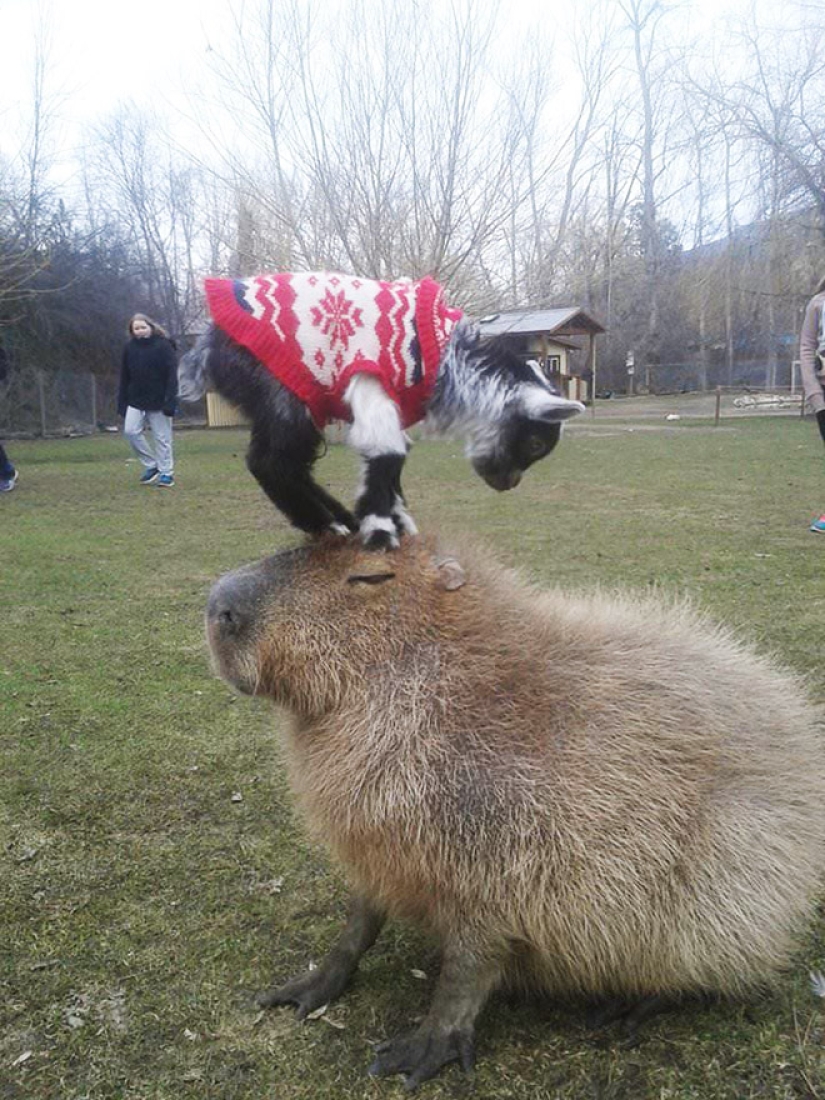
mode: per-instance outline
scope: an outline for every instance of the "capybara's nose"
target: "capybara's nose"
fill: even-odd
[[[221,632],[226,634],[237,633],[241,625],[241,617],[236,609],[224,601],[215,604],[209,611],[209,617],[210,625],[218,628]]]
[[[208,599],[206,615],[208,628],[225,639],[240,634],[250,624],[254,602],[250,583],[242,574],[232,573],[223,577],[214,584]]]

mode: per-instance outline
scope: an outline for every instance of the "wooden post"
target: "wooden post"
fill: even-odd
[[[597,357],[594,333],[589,333],[589,355],[591,370],[591,391],[590,395],[591,403],[591,417],[596,418],[596,395],[597,373]]]
[[[40,417],[41,425],[41,437],[46,438],[46,419],[45,392],[43,371],[38,369],[36,372],[39,400]]]
[[[721,386],[717,386],[716,389],[715,416],[714,426],[719,426],[721,415],[721,399],[722,393]]]

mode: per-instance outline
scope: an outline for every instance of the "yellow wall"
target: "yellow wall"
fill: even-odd
[[[578,377],[571,377],[565,381],[565,396],[571,399],[586,402],[589,397],[589,385],[587,381]]]
[[[247,420],[240,411],[217,394],[209,392],[206,396],[207,408],[207,420],[209,427],[216,427],[239,426],[248,424]]]
[[[557,357],[559,361],[559,374],[563,377],[569,376],[570,372],[567,348],[557,345],[550,340],[539,336],[532,339],[529,345],[528,353],[540,361],[544,358]]]
[[[587,381],[572,375],[569,360],[569,349],[558,345],[547,339],[540,337],[534,337],[529,346],[528,353],[540,361],[544,358],[548,360],[552,357],[558,357],[558,370],[553,372],[554,377],[559,379],[562,394],[570,399],[586,401],[589,395],[589,387]]]

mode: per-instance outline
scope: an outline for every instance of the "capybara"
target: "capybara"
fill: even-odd
[[[745,995],[767,985],[787,962],[817,896],[825,851],[825,726],[799,679],[682,605],[629,595],[538,590],[481,556],[451,558],[420,537],[410,537],[389,557],[367,553],[356,541],[317,540],[224,576],[212,589],[207,612],[208,638],[217,672],[242,692],[268,696],[291,716],[284,733],[291,786],[310,827],[345,868],[355,892],[349,923],[321,966],[262,996],[264,1005],[293,1003],[301,1018],[340,995],[387,916],[410,918],[437,936],[444,958],[432,1005],[419,1027],[378,1047],[371,1073],[404,1075],[411,1088],[453,1059],[472,1065],[475,1018],[493,990],[503,985],[642,1004],[689,994]]]

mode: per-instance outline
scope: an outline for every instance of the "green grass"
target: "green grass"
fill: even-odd
[[[432,945],[407,927],[390,927],[367,958],[352,991],[321,1020],[298,1026],[289,1010],[257,1013],[253,992],[301,969],[331,942],[344,914],[346,885],[293,819],[279,759],[275,718],[265,703],[237,698],[211,676],[202,636],[202,613],[210,583],[222,572],[296,540],[243,468],[245,432],[191,432],[176,435],[178,486],[170,492],[137,486],[138,469],[119,437],[13,443],[8,449],[21,471],[18,489],[0,499],[0,1083],[1,1100],[175,1100],[401,1096],[401,1080],[374,1081],[365,1076],[371,1042],[397,1031],[425,1010],[437,967]],[[542,583],[658,588],[683,593],[810,676],[823,700],[822,661],[825,644],[825,537],[808,533],[808,522],[825,507],[823,451],[810,421],[776,418],[719,427],[696,421],[665,429],[614,423],[572,425],[560,449],[511,494],[492,494],[471,473],[458,444],[421,442],[413,451],[404,484],[421,529],[468,531]],[[452,1068],[421,1091],[427,1097],[659,1100],[825,1097],[822,1011],[808,988],[807,971],[825,968],[825,916],[776,993],[754,1004],[688,1007],[650,1023],[638,1048],[624,1048],[616,1033],[589,1033],[581,1008],[494,1000],[478,1023],[478,1070],[470,1080]],[[347,498],[357,477],[353,455],[337,445],[319,467],[322,481]]]

